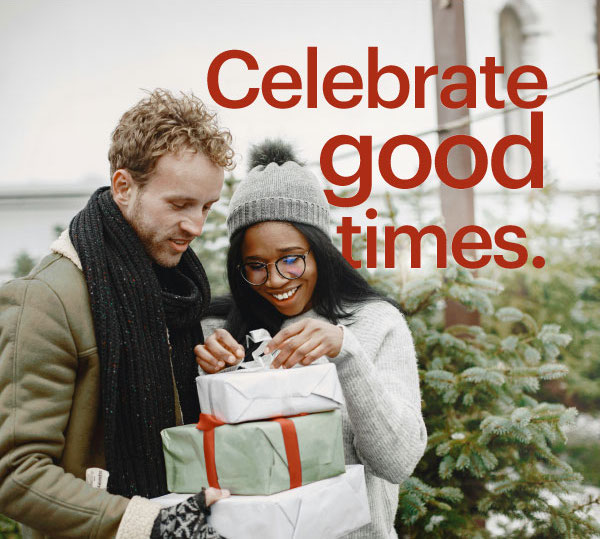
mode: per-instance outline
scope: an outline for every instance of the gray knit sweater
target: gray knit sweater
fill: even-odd
[[[353,539],[396,538],[393,525],[398,503],[399,484],[409,477],[425,450],[427,435],[421,412],[421,400],[415,350],[410,332],[401,313],[387,302],[371,301],[360,307],[351,321],[342,321],[344,335],[341,353],[330,361],[336,364],[346,404],[342,411],[344,445],[346,464],[361,464],[365,466],[366,480],[372,523],[346,536]],[[211,318],[202,322],[205,337],[224,324],[223,320]],[[283,328],[306,317],[321,318],[311,310],[303,314],[286,320]]]

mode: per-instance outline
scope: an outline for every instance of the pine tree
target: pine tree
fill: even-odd
[[[13,268],[12,273],[13,277],[21,277],[27,275],[35,265],[35,260],[26,252],[22,250],[15,258],[13,264]]]
[[[20,526],[15,522],[0,514],[0,538],[5,539],[18,539],[21,537]]]
[[[547,253],[548,263],[541,271],[528,266],[517,272],[508,272],[498,275],[505,289],[500,299],[507,305],[512,305],[533,316],[543,323],[557,323],[572,336],[573,342],[556,357],[570,369],[567,377],[545,389],[545,397],[575,406],[584,411],[595,412],[600,408],[600,384],[596,383],[600,375],[600,218],[599,214],[581,213],[571,229],[551,224],[539,226],[531,225],[532,236],[544,244],[542,252]]]
[[[228,237],[226,225],[227,206],[238,182],[234,175],[230,175],[225,179],[220,201],[213,207],[203,229],[201,237],[194,240],[192,247],[202,263],[209,278],[212,296],[215,297],[227,293],[229,289],[227,281],[226,264],[226,257],[228,242]]]
[[[565,440],[564,429],[575,420],[576,409],[536,400],[541,381],[564,377],[568,369],[556,360],[558,353],[571,340],[557,325],[547,324],[540,327],[532,317],[513,307],[493,308],[491,296],[502,290],[495,282],[475,277],[463,268],[453,266],[432,277],[406,283],[396,295],[408,316],[419,359],[424,415],[429,434],[427,451],[413,475],[401,488],[398,519],[399,532],[410,537],[486,537],[485,523],[494,513],[510,519],[514,537],[588,537],[600,530],[586,514],[587,507],[578,508],[568,497],[580,485],[581,477],[556,455],[552,448]],[[482,326],[442,326],[443,301],[450,298],[482,313]]]
[[[568,374],[563,378],[544,383],[541,387],[540,399],[576,407],[585,414],[583,426],[599,421],[600,395],[600,281],[600,215],[589,211],[587,200],[580,198],[577,219],[569,226],[555,222],[558,193],[550,182],[549,188],[531,193],[529,202],[532,209],[527,223],[522,224],[528,231],[528,248],[530,252],[542,253],[546,258],[546,265],[541,272],[528,265],[518,271],[495,273],[506,290],[497,297],[498,304],[514,306],[533,317],[541,324],[556,323],[572,337],[572,342],[557,355],[556,360],[568,367]],[[600,487],[600,471],[597,465],[600,459],[600,447],[597,436],[584,427],[579,427],[569,437],[568,443],[557,450],[575,470],[583,474],[585,483]]]

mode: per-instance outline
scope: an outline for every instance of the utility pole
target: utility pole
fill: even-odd
[[[436,79],[436,89],[439,96],[443,87],[450,83],[459,81],[456,75],[450,80],[445,81],[440,77],[447,67],[454,65],[467,65],[464,8],[463,0],[432,0],[432,12],[435,64],[439,67]],[[451,242],[456,232],[464,226],[474,224],[474,189],[453,189],[440,182],[441,209],[447,235],[447,252],[451,254]],[[455,178],[467,178],[472,174],[471,151],[467,146],[456,146],[448,155],[448,170]],[[446,326],[457,324],[478,324],[479,319],[478,313],[469,311],[460,304],[453,301],[448,301],[445,314]],[[451,109],[444,107],[438,97],[437,103],[437,116],[438,126],[467,117],[470,113],[468,108]],[[439,144],[448,137],[460,134],[469,135],[471,129],[467,126],[448,130],[439,133]],[[453,99],[460,100],[460,91],[456,91]]]
[[[596,0],[596,35],[597,57],[597,69],[600,70],[600,0]],[[597,77],[600,85],[600,72]]]
[[[598,74],[597,76],[599,85],[600,87],[600,0],[596,0],[596,35],[597,57],[597,66]],[[600,211],[600,194],[597,198],[598,207]]]

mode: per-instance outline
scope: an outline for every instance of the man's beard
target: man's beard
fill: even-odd
[[[165,252],[166,248],[161,249],[161,245],[167,245],[168,237],[161,239],[156,234],[151,228],[146,226],[144,219],[144,213],[140,196],[134,203],[130,224],[134,230],[149,257],[156,263],[161,266],[167,268],[172,268],[178,265],[181,257],[176,255],[170,256]]]

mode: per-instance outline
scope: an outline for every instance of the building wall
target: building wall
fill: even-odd
[[[92,191],[87,194],[81,194],[81,189],[70,193],[65,193],[61,196],[51,197],[46,196],[34,197],[30,192],[26,196],[15,193],[9,196],[0,194],[0,244],[2,248],[0,255],[0,283],[11,277],[13,263],[17,255],[22,252],[26,252],[35,259],[39,259],[49,252],[49,246],[55,238],[55,227],[67,227],[73,215],[84,207]]]

